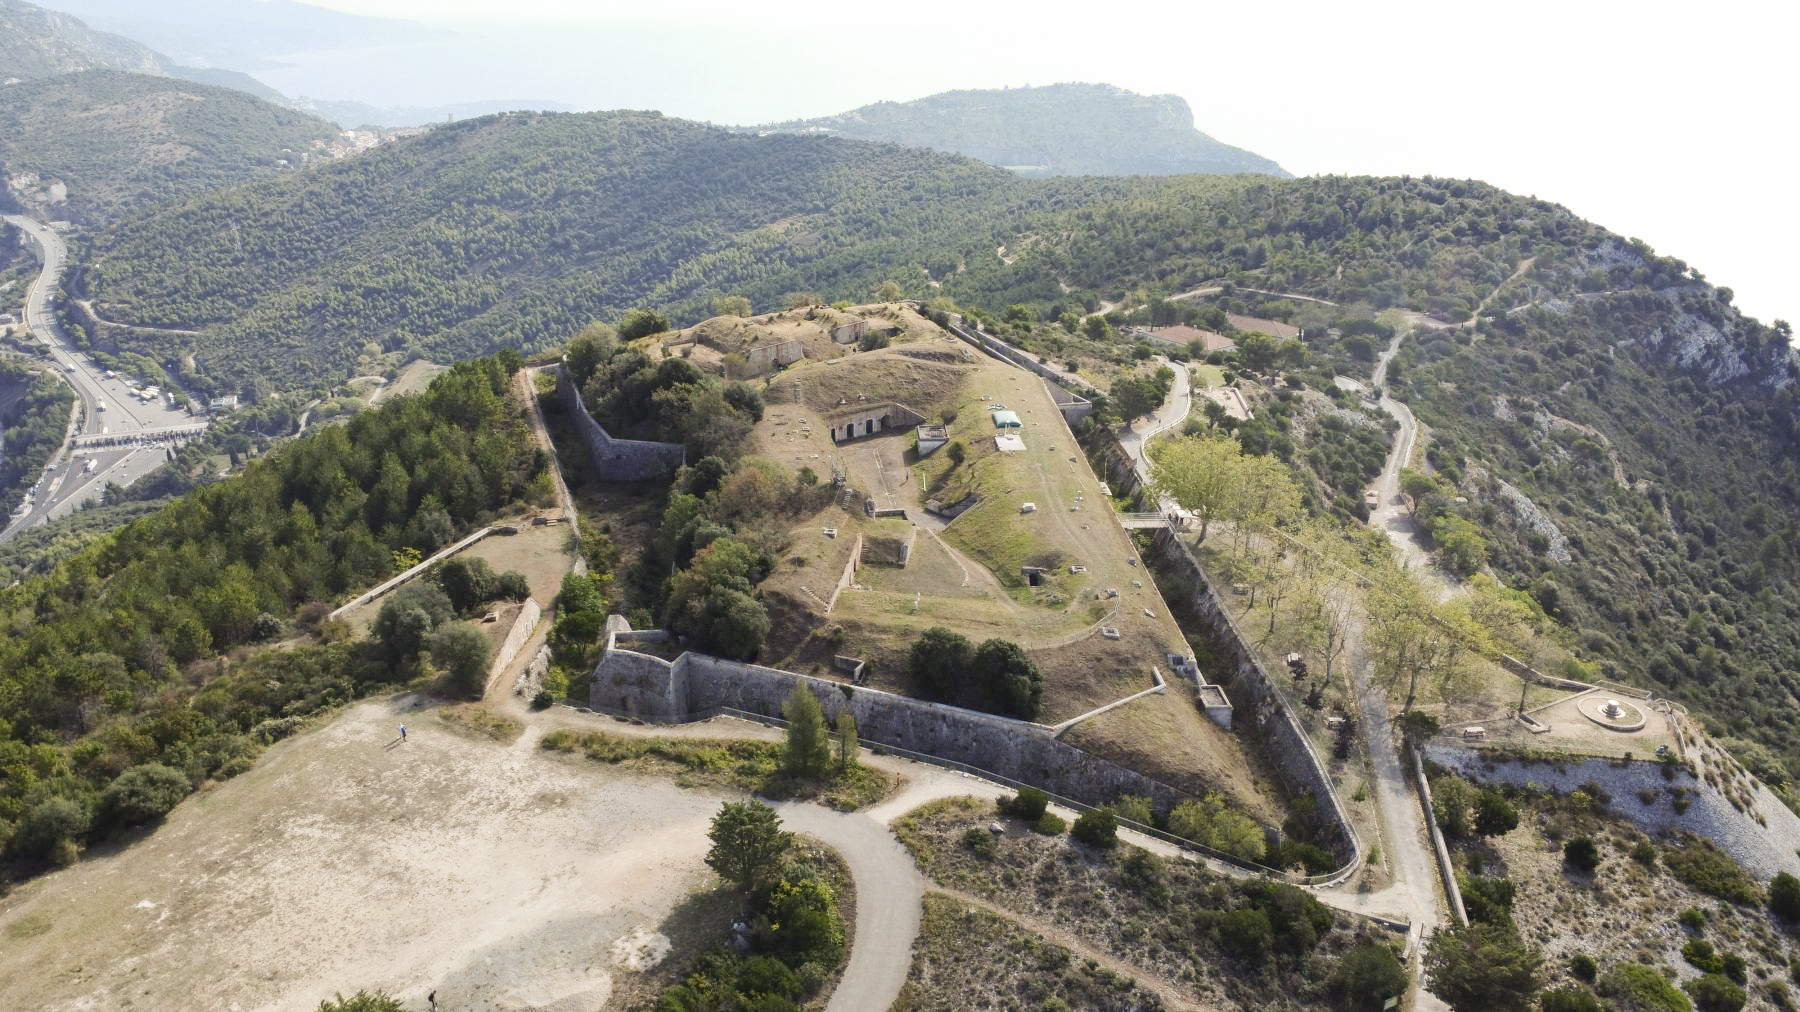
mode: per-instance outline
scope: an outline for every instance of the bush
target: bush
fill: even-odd
[[[1800,879],[1791,874],[1784,872],[1776,875],[1770,885],[1768,895],[1768,905],[1771,912],[1781,919],[1792,922],[1800,921]]]
[[[1603,1007],[1593,996],[1578,988],[1561,988],[1545,992],[1540,998],[1541,1012],[1604,1012]]]
[[[1702,937],[1689,940],[1683,946],[1681,952],[1687,962],[1706,973],[1722,973],[1723,964],[1711,943]]]
[[[530,588],[525,576],[517,571],[509,571],[499,575],[496,580],[493,593],[494,598],[498,600],[522,601],[530,596]]]
[[[1630,852],[1631,859],[1647,867],[1653,867],[1657,860],[1657,849],[1653,844],[1647,841],[1640,841],[1633,846]]]
[[[158,821],[192,791],[192,785],[185,774],[162,764],[148,763],[128,769],[113,781],[102,794],[100,810],[103,821],[120,826],[134,826]]]
[[[1564,858],[1567,864],[1581,872],[1591,874],[1595,872],[1601,863],[1601,857],[1598,846],[1592,839],[1586,836],[1579,836],[1569,840],[1564,847]]]
[[[1053,813],[1046,811],[1032,825],[1033,831],[1046,836],[1059,836],[1068,828],[1065,820]]]
[[[548,689],[540,689],[533,697],[531,703],[532,708],[538,710],[546,709],[553,705],[555,701],[555,697]]]
[[[1098,809],[1081,814],[1075,821],[1072,832],[1074,838],[1091,846],[1102,848],[1111,848],[1117,844],[1117,817],[1108,809]]]
[[[1740,1012],[1747,1000],[1746,991],[1719,973],[1707,973],[1685,983],[1683,987],[1692,998],[1695,1006],[1700,1012]]]
[[[1229,809],[1220,794],[1210,793],[1198,801],[1182,802],[1171,811],[1168,821],[1169,832],[1200,844],[1251,861],[1263,861],[1266,855],[1266,838],[1261,828],[1251,818]]]
[[[965,831],[962,837],[963,845],[984,860],[993,858],[998,852],[998,841],[995,834],[983,827],[972,826]]]
[[[1662,855],[1664,865],[1677,879],[1705,893],[1730,902],[1747,905],[1759,902],[1762,898],[1760,889],[1735,861],[1710,841],[1688,834],[1683,837],[1682,846],[1665,848]]]
[[[1592,956],[1585,953],[1578,953],[1570,959],[1570,973],[1580,980],[1591,983],[1597,979],[1598,971],[1598,963]]]
[[[1408,985],[1408,977],[1400,961],[1389,946],[1377,944],[1363,944],[1349,951],[1340,961],[1332,977],[1332,988],[1354,1010],[1379,1010],[1389,998],[1404,995]]]
[[[1688,999],[1654,968],[1637,963],[1621,963],[1615,965],[1603,978],[1600,985],[1601,993],[1613,999],[1620,1012],[1691,1012],[1692,1006]]]
[[[1255,907],[1242,907],[1226,912],[1218,921],[1218,933],[1221,944],[1234,956],[1251,964],[1260,964],[1266,960],[1273,946],[1273,932],[1267,913]]]
[[[52,798],[38,803],[26,812],[8,843],[12,851],[19,856],[51,858],[62,864],[73,863],[77,839],[87,831],[90,821],[87,809],[78,802],[67,798]]]
[[[449,622],[430,634],[427,644],[432,661],[446,671],[447,687],[452,691],[470,697],[480,695],[486,687],[490,650],[488,639],[481,631],[463,622]]]
[[[1150,799],[1146,797],[1133,795],[1125,795],[1114,801],[1109,807],[1119,820],[1132,822],[1147,826],[1154,826],[1154,814]]]
[[[1021,789],[1012,799],[1002,799],[999,803],[999,809],[1002,814],[1010,815],[1027,821],[1035,821],[1045,814],[1048,802],[1048,795],[1041,790],[1027,787]]]

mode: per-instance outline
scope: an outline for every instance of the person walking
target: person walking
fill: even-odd
[[[407,739],[407,727],[403,724],[399,724],[399,731],[400,737],[403,742]]]

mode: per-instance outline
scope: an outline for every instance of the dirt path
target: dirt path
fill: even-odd
[[[1018,923],[1027,929],[1067,949],[1078,958],[1096,963],[1117,974],[1137,981],[1139,986],[1158,995],[1167,1008],[1199,1010],[1225,1007],[1198,1003],[1190,994],[1176,989],[1162,979],[1103,950],[1095,948],[1079,937],[1052,923],[1002,907],[972,894],[946,887],[934,882],[930,891],[952,898],[966,906],[979,908]]]

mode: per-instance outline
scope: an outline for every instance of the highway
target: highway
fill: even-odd
[[[205,420],[168,406],[165,400],[142,401],[133,396],[127,377],[108,378],[87,356],[79,352],[59,326],[51,302],[67,260],[67,244],[45,224],[21,215],[7,215],[4,219],[36,242],[43,268],[26,293],[23,321],[78,397],[77,409],[63,445],[55,452],[24,506],[6,522],[0,541],[8,540],[22,531],[74,511],[84,502],[97,497],[109,483],[127,486],[166,461],[168,447],[202,429]]]

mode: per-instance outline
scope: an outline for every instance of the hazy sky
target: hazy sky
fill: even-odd
[[[1203,132],[1274,159],[1296,174],[1400,174],[1472,177],[1560,203],[1591,220],[1680,258],[1737,293],[1737,304],[1752,316],[1800,321],[1800,201],[1795,180],[1800,91],[1790,68],[1800,31],[1800,5],[1789,1],[1704,3],[1523,1],[1509,4],[1296,2],[1032,3],[926,0],[873,4],[803,0],[639,3],[551,0],[312,0],[345,11],[453,24],[466,35],[437,47],[433,72],[394,73],[408,62],[352,58],[258,75],[285,92],[394,104],[502,98],[550,99],[579,108],[656,108],[675,116],[724,123],[750,123],[833,113],[881,99],[908,100],[948,89],[1087,81],[1185,97]]]

